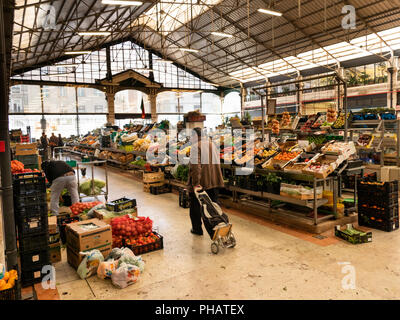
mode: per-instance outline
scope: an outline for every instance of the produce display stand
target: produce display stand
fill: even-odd
[[[88,196],[79,194],[79,198],[80,202],[83,198],[95,198],[98,200],[99,195],[100,196],[104,196],[106,203],[108,200],[108,193],[109,189],[108,185],[108,181],[107,162],[103,160],[103,161],[78,162],[77,163],[77,179],[78,187],[80,184],[80,169],[83,167],[90,166],[91,170],[91,179],[92,193],[94,193],[94,166],[100,165],[104,165],[105,181],[105,191],[97,195],[93,195]]]

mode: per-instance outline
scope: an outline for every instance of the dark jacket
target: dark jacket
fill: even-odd
[[[224,187],[224,183],[220,165],[220,156],[216,146],[208,137],[204,137],[201,141],[193,145],[191,149],[191,159],[189,167],[189,177],[188,181],[189,191],[192,192],[194,186],[201,185],[203,189],[207,190],[215,188],[220,188]],[[197,157],[197,163],[194,161]],[[203,162],[208,159],[207,163]],[[197,149],[197,156],[195,153]]]
[[[48,146],[48,139],[45,137],[41,136],[40,139],[40,143],[42,147],[42,148],[46,149]]]
[[[56,179],[60,177],[69,172],[74,172],[73,168],[66,163],[66,162],[59,160],[53,160],[49,161],[46,161],[42,163],[42,169],[44,172],[50,184]]]

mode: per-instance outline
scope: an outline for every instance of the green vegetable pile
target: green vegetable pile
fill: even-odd
[[[92,183],[92,180],[88,180],[84,182],[81,183],[79,187],[79,192],[89,196],[99,195],[104,187],[105,187],[105,182],[100,180],[94,179],[94,183]],[[93,193],[92,190],[92,184],[93,186]]]
[[[132,162],[131,163],[131,164],[139,166],[144,167],[146,163],[146,160],[142,159],[137,159],[139,160],[136,160]]]
[[[324,135],[310,135],[312,136],[308,136],[307,139],[310,144],[315,143],[317,145],[318,145],[322,144],[326,142],[326,136]]]
[[[188,180],[189,168],[188,166],[180,165],[179,165],[177,169],[176,177],[177,179],[182,181],[186,181]]]

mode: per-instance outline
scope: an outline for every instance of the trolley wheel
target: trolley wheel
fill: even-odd
[[[211,245],[211,252],[214,254],[218,254],[219,251],[219,247],[217,243],[213,242]]]
[[[236,240],[233,233],[232,232],[229,238],[231,245],[232,248],[236,246]]]

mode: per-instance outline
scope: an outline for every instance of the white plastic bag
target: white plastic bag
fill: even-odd
[[[81,279],[85,279],[96,273],[98,268],[99,264],[104,261],[104,258],[100,251],[95,249],[90,251],[84,252],[80,252],[80,255],[84,255],[84,257],[77,270],[77,272],[79,275]]]
[[[116,269],[118,262],[112,259],[110,260],[101,262],[97,270],[97,275],[100,279],[111,278],[111,277],[113,273]]]
[[[125,288],[130,285],[136,283],[139,277],[140,273],[140,271],[138,267],[134,265],[130,265],[125,263],[121,263],[119,267],[112,274],[111,278],[113,285],[114,285],[120,288]]]

